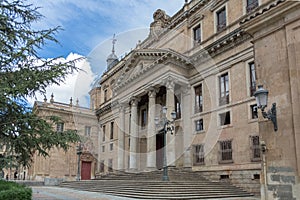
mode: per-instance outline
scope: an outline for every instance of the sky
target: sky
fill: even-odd
[[[184,4],[185,0],[50,0],[27,0],[27,2],[33,4],[33,6],[40,7],[38,11],[45,17],[32,26],[36,29],[46,29],[60,26],[63,30],[56,34],[56,38],[61,44],[57,44],[49,42],[45,45],[43,49],[39,51],[40,56],[44,58],[51,58],[61,56],[66,60],[70,60],[82,56],[87,59],[77,63],[77,67],[83,68],[85,72],[77,73],[66,78],[66,83],[59,86],[52,86],[47,89],[47,98],[49,101],[52,92],[54,95],[54,100],[60,102],[68,103],[71,96],[75,101],[78,97],[80,106],[88,106],[89,102],[88,93],[94,80],[102,74],[106,68],[106,58],[111,53],[112,45],[112,38],[115,33],[117,41],[115,45],[116,56],[120,57],[135,47],[139,40],[143,41],[148,36],[150,23],[153,22],[153,13],[158,9],[165,10],[169,16],[173,16]],[[35,100],[43,101],[44,97],[37,95],[36,99],[31,99],[31,104]]]

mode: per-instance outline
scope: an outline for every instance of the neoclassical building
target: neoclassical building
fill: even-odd
[[[187,0],[182,8],[173,16],[168,16],[164,11],[159,9],[154,13],[149,36],[119,61],[113,50],[107,61],[107,69],[102,75],[98,83],[90,92],[91,106],[95,111],[100,124],[98,168],[100,174],[121,171],[130,171],[134,172],[162,169],[162,152],[165,147],[168,166],[180,169],[187,168],[196,171],[202,171],[205,176],[213,180],[226,180],[255,193],[263,192],[262,196],[295,198],[297,196],[299,152],[298,144],[299,122],[299,55],[299,1],[277,0]],[[260,83],[269,90],[269,100],[277,103],[279,129],[275,134],[271,122],[262,118],[253,95]],[[174,127],[174,134],[167,133],[166,142],[161,132],[162,126],[155,123],[155,119],[162,121],[165,117],[171,121],[171,111],[176,111],[176,118],[173,123]],[[262,155],[260,148],[261,141],[267,145],[267,151]],[[166,117],[162,111],[163,106],[167,108]]]
[[[71,181],[78,180],[78,174],[81,181],[95,178],[97,166],[98,150],[98,121],[93,111],[88,108],[79,106],[78,99],[74,105],[71,97],[69,104],[54,101],[53,93],[49,102],[45,97],[44,102],[36,101],[34,105],[33,110],[37,115],[46,120],[47,120],[52,116],[60,117],[61,122],[53,124],[53,128],[59,135],[66,130],[77,130],[77,132],[80,136],[81,142],[77,144],[72,144],[69,150],[65,152],[63,149],[53,148],[48,152],[49,157],[44,157],[37,154],[33,155],[33,160],[26,179],[32,180],[45,181],[46,184],[58,184],[57,180]],[[78,156],[78,150],[79,144],[81,147],[81,154]],[[78,172],[78,164],[79,166],[79,175]]]

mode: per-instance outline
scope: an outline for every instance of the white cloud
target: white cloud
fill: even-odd
[[[50,100],[52,92],[54,96],[54,101],[59,102],[65,103],[69,103],[71,96],[73,100],[73,104],[76,104],[76,101],[78,98],[80,106],[89,107],[88,97],[88,93],[95,76],[92,72],[89,63],[86,59],[82,59],[82,60],[76,63],[76,67],[77,67],[83,70],[78,72],[71,75],[67,76],[65,82],[60,85],[52,85],[46,88],[46,96],[49,102]],[[73,60],[82,56],[74,53],[70,53],[66,58],[61,60],[61,62]],[[44,97],[40,94],[36,94],[36,99],[27,99],[32,106],[35,100],[43,101]]]

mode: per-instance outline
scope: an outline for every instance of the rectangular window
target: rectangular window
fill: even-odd
[[[229,163],[233,162],[232,151],[232,141],[230,140],[226,140],[228,141],[219,141],[220,147],[220,163]]]
[[[196,131],[203,131],[204,130],[203,127],[203,119],[198,119],[200,120],[195,121],[195,127]]]
[[[89,126],[85,126],[85,134],[86,136],[90,136],[91,131],[91,127]]]
[[[198,26],[196,26],[193,30],[194,42],[195,46],[196,44],[201,42],[201,28],[199,24]]]
[[[104,91],[104,102],[106,102],[108,98],[108,90],[106,88]]]
[[[230,115],[230,111],[227,112],[219,114],[220,122],[220,126],[229,125],[231,122]]]
[[[250,106],[251,112],[251,119],[257,119],[258,117],[258,113],[257,104],[252,105]]]
[[[259,3],[258,5],[258,0],[247,0],[247,8],[246,6],[247,13],[252,11],[253,10],[258,7]]]
[[[110,151],[113,151],[113,143],[111,143],[110,146]]]
[[[111,172],[113,171],[113,159],[109,159],[108,162],[108,171]]]
[[[226,26],[226,9],[224,6],[223,8],[218,11],[217,10],[216,16],[217,14],[216,18],[217,16],[217,31],[219,31],[223,30]]]
[[[106,133],[106,127],[107,126],[103,125],[102,130],[102,135],[103,133],[102,138],[103,143],[105,141]]]
[[[222,75],[219,78],[219,85],[220,93],[219,106],[224,105],[229,103],[229,78],[228,73],[226,73]]]
[[[143,129],[146,127],[147,123],[147,110],[146,109],[142,109],[141,114],[142,115],[141,118],[141,125]]]
[[[195,96],[195,113],[202,112],[203,110],[203,99],[202,88],[202,84],[199,85],[195,87],[194,86]]]
[[[104,160],[101,160],[100,165],[100,172],[104,172],[104,168],[105,164],[104,165]]]
[[[57,124],[56,131],[59,132],[63,132],[64,130],[64,123],[60,122],[58,123]]]
[[[256,91],[256,71],[255,67],[254,62],[250,62],[252,63],[249,63],[250,77],[250,96],[253,96],[255,91]]]
[[[259,136],[251,136],[251,143],[252,157],[252,161],[259,161],[261,160],[261,156],[260,153],[261,155],[260,143]]]
[[[176,119],[180,119],[181,117],[181,102],[180,104],[181,98],[181,94],[178,94],[174,96],[175,100],[175,105]]]
[[[194,165],[204,165],[204,145],[202,144],[198,145],[194,145],[193,148],[194,146]]]
[[[102,152],[105,152],[105,146],[102,146]]]
[[[110,139],[113,139],[114,137],[114,122],[111,122],[110,133]]]

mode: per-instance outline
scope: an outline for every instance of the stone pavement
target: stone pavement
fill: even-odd
[[[33,200],[134,200],[131,198],[117,197],[115,196],[107,195],[95,192],[91,192],[75,190],[66,188],[56,187],[38,186],[34,186],[32,187],[33,193]],[[250,197],[247,197],[243,198],[224,198],[221,200],[258,200],[261,198]],[[218,200],[216,199],[209,199],[212,200]]]

